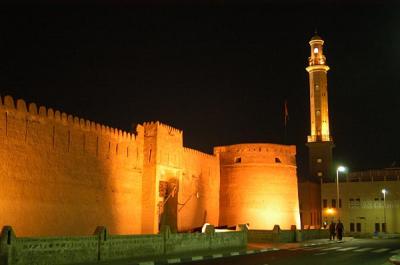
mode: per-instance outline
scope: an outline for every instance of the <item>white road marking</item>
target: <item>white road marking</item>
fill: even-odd
[[[222,258],[223,256],[223,254],[213,254],[212,257],[215,258]]]
[[[359,249],[353,251],[355,252],[363,252],[371,250],[373,248],[361,248]]]
[[[371,251],[371,253],[380,253],[385,252],[389,250],[388,248],[382,248],[380,249],[376,249],[378,250]]]
[[[400,253],[400,249],[397,249],[392,251],[389,253],[395,254]]]
[[[313,254],[318,256],[319,255],[324,255],[328,253],[326,252],[322,252],[320,253]]]
[[[194,256],[193,258],[192,256],[192,261],[194,261],[203,260],[203,256]]]
[[[239,252],[231,252],[231,256],[235,256],[239,255]]]
[[[345,248],[337,249],[337,251],[345,251],[357,249],[359,247],[349,247]]]
[[[180,258],[171,258],[173,259],[168,259],[167,262],[168,264],[175,263],[180,263],[181,262]]]
[[[332,247],[328,248],[324,248],[323,250],[334,250],[342,248],[340,247]]]

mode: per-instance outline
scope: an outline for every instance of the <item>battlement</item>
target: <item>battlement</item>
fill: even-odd
[[[197,150],[185,147],[183,148],[184,152],[185,153],[192,154],[198,156],[203,157],[207,159],[215,159],[216,157],[217,156],[205,153],[202,152]]]
[[[183,134],[183,131],[166,124],[163,123],[159,121],[151,121],[149,122],[144,122],[143,125],[145,127],[158,127],[163,129],[169,132],[181,135]]]
[[[237,144],[226,146],[220,146],[214,147],[214,154],[229,152],[234,153],[251,153],[255,152],[268,153],[272,153],[276,154],[279,153],[291,155],[295,155],[296,153],[296,146],[294,145],[283,145],[279,144],[261,143],[251,143],[247,144]]]
[[[132,133],[124,131],[120,129],[115,128],[71,115],[51,108],[47,108],[44,106],[37,107],[36,103],[31,103],[27,104],[23,99],[18,99],[15,105],[15,101],[12,96],[7,95],[4,97],[0,97],[0,111],[3,110],[9,114],[18,116],[22,114],[29,115],[31,120],[46,120],[54,122],[59,122],[65,125],[71,125],[76,128],[79,128],[83,130],[96,132],[100,134],[110,135],[111,137],[116,138],[123,140],[136,140],[136,135]],[[138,133],[143,131],[143,126],[138,125],[136,129]]]

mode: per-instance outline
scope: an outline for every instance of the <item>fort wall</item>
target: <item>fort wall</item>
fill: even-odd
[[[28,105],[22,100],[14,101],[13,97],[7,96],[0,100],[0,188],[0,225],[12,225],[18,234],[23,236],[72,235],[90,235],[99,224],[109,227],[111,233],[140,233],[141,215],[141,197],[136,195],[142,193],[143,148],[143,126],[137,126],[137,135],[132,134],[57,111],[42,106],[38,108],[34,102]]]
[[[221,172],[220,215],[220,225],[225,225],[232,226],[239,222],[245,223],[249,223],[251,229],[272,229],[275,224],[280,224],[282,229],[288,229],[293,225],[300,226],[297,180],[295,155],[296,151],[295,146],[289,146],[273,144],[240,144],[228,146],[215,147],[214,152],[220,159]]]
[[[137,126],[135,134],[129,133],[77,117],[32,103],[28,105],[22,100],[15,101],[12,97],[6,96],[0,100],[0,226],[11,225],[20,236],[46,236],[91,235],[97,226],[106,226],[111,234],[147,234],[158,233],[163,225],[169,226],[172,232],[189,230],[200,227],[205,223],[234,226],[239,223],[250,223],[252,229],[269,229],[279,222],[284,230],[292,225],[299,225],[295,147],[270,144],[241,144],[215,148],[213,156],[183,146],[183,132],[160,122],[149,122]]]
[[[204,223],[208,223],[218,225],[219,221],[219,204],[220,182],[220,172],[219,161],[217,157],[212,155],[207,154],[188,148],[184,148],[183,164],[184,168],[180,187],[178,213],[179,211],[179,218],[178,222],[180,230],[187,230],[194,227],[201,227]]]
[[[172,231],[186,231],[196,227],[200,227],[206,222],[218,225],[219,199],[219,162],[216,156],[210,155],[188,148],[183,147],[183,132],[170,126],[157,122],[144,123],[145,138],[144,151],[145,160],[144,169],[143,192],[144,208],[142,220],[143,232],[148,233],[156,233],[161,225],[166,225],[170,226]],[[162,182],[168,183],[169,187],[167,193],[164,198],[160,193],[160,186]],[[177,187],[173,192],[173,187]]]

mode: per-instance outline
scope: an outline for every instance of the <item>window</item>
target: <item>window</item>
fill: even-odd
[[[386,223],[382,223],[382,232],[386,232]]]
[[[380,224],[379,223],[375,223],[375,232],[380,232]]]
[[[357,232],[361,232],[361,223],[357,223],[356,225],[356,229],[358,230],[356,230]]]
[[[332,199],[332,208],[336,208],[336,199]]]
[[[354,223],[350,223],[350,232],[354,232],[355,230],[355,224]]]
[[[281,161],[277,156],[275,159],[275,163],[281,163]]]
[[[349,208],[359,208],[360,206],[360,200],[359,198],[357,199],[350,198]]]
[[[314,48],[314,53],[317,54],[318,52],[318,48],[316,48],[318,47]]]
[[[320,111],[318,109],[316,112],[316,116],[320,116]]]
[[[317,174],[320,178],[321,176],[322,178],[323,174],[322,172],[318,172]]]
[[[317,161],[317,163],[322,163],[322,158],[318,158]]]
[[[340,198],[339,201],[339,208],[342,208],[342,202]]]
[[[241,157],[236,157],[235,159],[235,163],[241,163]]]
[[[327,199],[323,199],[323,208],[327,208]]]

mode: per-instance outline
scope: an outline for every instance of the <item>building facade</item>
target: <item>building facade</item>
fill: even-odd
[[[372,170],[348,173],[350,174],[340,177],[339,186],[339,201],[337,197],[337,188],[336,183],[324,183],[321,185],[322,201],[322,217],[324,221],[329,223],[332,219],[336,222],[339,218],[344,224],[345,228],[345,232],[356,233],[372,233],[377,232],[400,233],[400,169],[394,169]],[[384,195],[383,189],[386,191]]]
[[[128,234],[157,233],[162,225],[169,225],[172,231],[188,231],[208,223],[216,225],[235,225],[239,222],[262,229],[272,229],[272,221],[285,227],[299,224],[299,216],[297,194],[297,182],[294,146],[262,144],[248,144],[216,148],[215,154],[207,154],[183,146],[183,132],[160,122],[150,122],[138,125],[134,133],[129,133],[42,106],[38,108],[34,103],[27,104],[22,100],[15,101],[11,96],[0,97],[0,226],[11,225],[20,236],[88,235],[93,233],[97,226],[104,226],[113,234]],[[237,163],[237,155],[230,155],[238,150],[243,163]],[[271,208],[272,203],[280,202],[279,208]],[[234,165],[232,171],[224,169],[230,164]],[[274,193],[274,187],[282,193]],[[240,216],[234,213],[240,208]],[[251,211],[243,211],[248,207]]]

